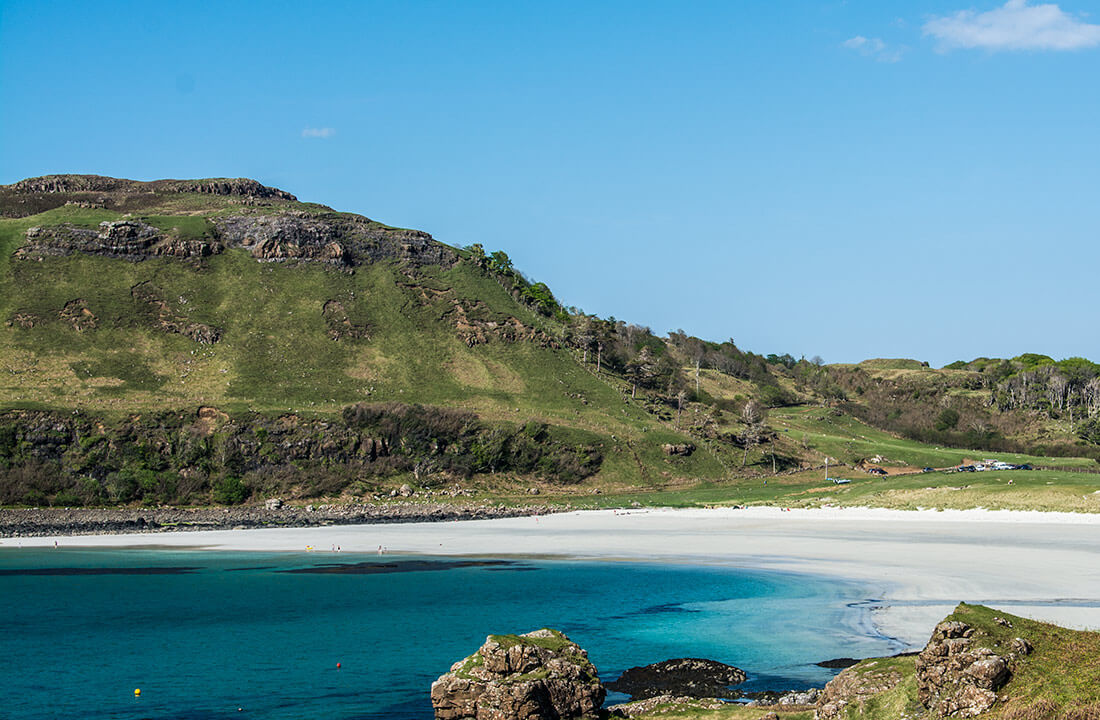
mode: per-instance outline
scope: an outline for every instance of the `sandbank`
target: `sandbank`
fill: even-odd
[[[390,552],[438,555],[531,556],[671,562],[708,563],[805,573],[856,581],[867,587],[873,622],[879,631],[913,647],[923,646],[936,622],[961,601],[982,603],[1016,614],[1077,628],[1100,629],[1100,515],[1088,514],[967,510],[907,511],[860,508],[831,508],[807,510],[756,507],[741,509],[653,509],[586,511],[531,517],[467,521],[65,537],[11,538],[0,541],[0,548],[62,545],[66,547],[198,547],[215,550],[302,551],[308,546],[320,553],[377,552],[380,546]]]

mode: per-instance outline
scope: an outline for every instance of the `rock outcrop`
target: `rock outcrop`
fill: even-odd
[[[107,193],[147,193],[154,192],[177,193],[196,193],[213,195],[270,198],[277,198],[292,201],[297,199],[291,194],[276,188],[265,186],[255,180],[244,178],[215,178],[192,180],[162,180],[145,182],[95,175],[59,174],[25,179],[8,186],[0,186],[4,190],[16,193],[66,194],[94,192]]]
[[[666,695],[736,699],[743,694],[729,687],[746,681],[746,673],[741,669],[712,660],[693,658],[682,658],[669,660],[641,667],[634,667],[627,670],[616,680],[607,684],[607,689],[630,695],[634,699],[643,699]]]
[[[852,706],[861,708],[875,696],[896,686],[903,678],[899,671],[872,659],[852,667],[842,672],[826,685],[818,698],[814,716],[816,720],[837,720],[845,716],[846,709]]]
[[[242,248],[259,261],[313,261],[341,267],[351,267],[389,260],[403,262],[414,267],[428,264],[449,267],[459,259],[451,248],[434,241],[429,234],[420,231],[389,228],[361,217],[330,213],[313,214],[295,210],[260,212],[218,218],[202,237],[183,237],[178,232],[159,228],[140,220],[127,219],[101,222],[97,230],[66,223],[28,228],[24,245],[15,256],[24,259],[83,253],[136,261],[157,257],[199,258],[220,254],[228,248]]]
[[[431,685],[431,700],[437,720],[562,720],[596,715],[605,697],[605,691],[585,651],[557,630],[543,629],[522,635],[489,636],[477,652],[453,665],[450,670]]]
[[[155,257],[174,257],[181,258],[204,257],[222,252],[224,246],[212,238],[184,239],[143,222],[134,220],[120,220],[100,223],[98,231],[67,224],[44,227],[32,227],[26,231],[26,244],[15,253],[17,258],[28,259],[52,255],[67,255],[78,252],[134,261]]]
[[[998,655],[991,649],[974,646],[974,628],[960,621],[949,621],[938,624],[926,648],[919,654],[916,663],[916,674],[918,685],[918,697],[921,703],[938,715],[946,717],[973,717],[990,709],[997,701],[996,691],[1006,683],[1011,675],[1007,658]]]
[[[136,261],[156,257],[199,258],[218,254],[230,248],[243,248],[262,261],[314,261],[347,268],[389,260],[403,262],[412,267],[427,265],[453,266],[460,256],[425,232],[389,227],[358,215],[336,212],[323,206],[299,204],[293,195],[250,179],[161,180],[145,182],[91,175],[54,175],[27,179],[10,185],[0,185],[0,217],[26,217],[64,206],[101,209],[118,214],[117,219],[102,222],[97,228],[72,221],[29,228],[18,257],[30,259],[80,252]],[[165,213],[194,216],[195,201],[182,201],[189,210],[178,211],[180,193],[212,196],[209,201],[197,200],[215,215],[203,229],[194,225],[157,227],[152,219]]]

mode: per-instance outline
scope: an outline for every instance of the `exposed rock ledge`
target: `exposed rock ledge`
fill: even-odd
[[[415,267],[428,264],[450,267],[459,258],[453,249],[434,241],[428,233],[386,227],[360,217],[332,213],[317,215],[296,211],[289,211],[277,214],[246,214],[220,218],[213,222],[207,235],[199,238],[187,238],[137,219],[128,219],[101,222],[97,230],[66,224],[28,228],[25,243],[15,254],[17,258],[26,259],[83,253],[135,261],[159,257],[191,259],[218,255],[230,248],[244,249],[259,261],[310,261],[348,268],[389,260],[405,262]]]

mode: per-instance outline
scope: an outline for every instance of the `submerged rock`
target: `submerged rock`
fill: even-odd
[[[605,691],[586,652],[559,631],[542,629],[522,635],[490,635],[476,653],[454,664],[449,671],[431,685],[431,699],[436,719],[443,720],[561,720],[595,715],[603,703]]]
[[[741,692],[728,687],[744,682],[747,674],[741,669],[712,660],[693,658],[680,658],[628,669],[616,680],[607,684],[607,689],[630,695],[633,699],[642,699],[666,695],[733,699],[741,697]]]

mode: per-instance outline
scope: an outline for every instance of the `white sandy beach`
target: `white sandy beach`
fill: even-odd
[[[197,547],[219,550],[302,551],[309,545],[322,554],[337,546],[344,552],[376,552],[381,545],[389,552],[441,555],[533,556],[711,563],[808,573],[865,582],[875,603],[874,622],[880,631],[913,646],[923,646],[934,624],[960,601],[979,602],[1013,613],[1079,628],[1100,629],[1100,515],[1062,513],[966,511],[899,511],[857,508],[783,511],[780,507],[744,509],[589,511],[534,517],[478,521],[120,535],[3,539],[0,547],[62,546],[134,547],[138,546]]]

